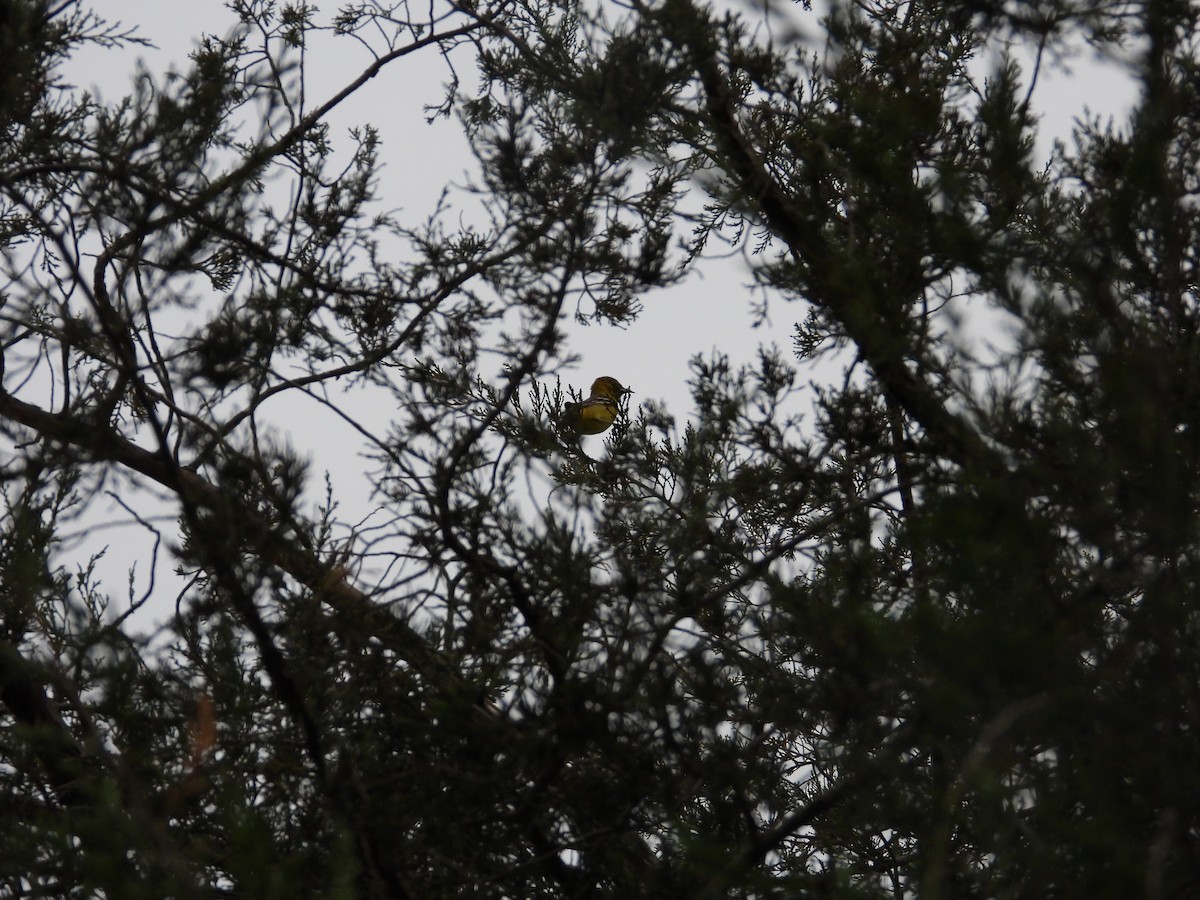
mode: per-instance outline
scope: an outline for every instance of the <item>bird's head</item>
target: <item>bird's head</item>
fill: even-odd
[[[631,389],[625,387],[615,378],[608,376],[602,376],[594,381],[591,388],[591,397],[604,397],[617,401],[626,394],[632,393]]]

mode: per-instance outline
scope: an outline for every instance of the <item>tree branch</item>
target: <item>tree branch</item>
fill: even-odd
[[[65,414],[54,414],[0,390],[0,418],[28,427],[47,440],[73,448],[95,461],[111,462],[147,477],[177,494],[182,501],[237,522],[245,547],[309,588],[316,597],[343,618],[369,628],[377,638],[390,644],[415,669],[439,687],[457,694],[469,689],[451,663],[430,647],[417,631],[382,608],[367,595],[347,582],[342,569],[272,527],[258,514],[193,471],[171,462],[163,454],[144,449],[107,429]]]
[[[947,409],[930,386],[913,373],[905,361],[904,343],[862,298],[864,291],[844,288],[847,273],[837,265],[838,249],[830,244],[823,230],[824,222],[799,210],[783,186],[775,180],[737,118],[737,104],[717,57],[715,30],[690,0],[670,0],[662,16],[665,27],[678,43],[690,49],[715,137],[727,161],[727,170],[748,204],[758,212],[767,226],[786,243],[794,258],[810,272],[813,290],[809,300],[819,305],[840,322],[878,378],[886,394],[943,446],[958,465],[973,465],[997,476],[1007,471],[1002,459],[986,444],[974,427]],[[864,286],[869,291],[883,287],[869,284]]]
[[[10,641],[0,639],[0,699],[18,723],[32,730],[31,744],[49,778],[50,784],[60,801],[67,806],[80,805],[89,799],[84,786],[83,750],[47,697],[42,679],[37,674],[35,664],[26,659]]]

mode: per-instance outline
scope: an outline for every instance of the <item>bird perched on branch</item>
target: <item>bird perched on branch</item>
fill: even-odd
[[[615,378],[604,376],[593,381],[590,397],[580,402],[569,402],[564,404],[559,423],[563,429],[575,435],[592,435],[601,433],[610,427],[620,412],[620,399],[633,391],[620,384]]]

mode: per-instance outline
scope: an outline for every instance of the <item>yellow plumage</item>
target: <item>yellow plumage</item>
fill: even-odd
[[[604,376],[593,381],[590,397],[580,402],[569,402],[564,405],[560,421],[564,428],[578,435],[592,435],[601,433],[610,427],[620,412],[620,399],[631,391],[620,384],[615,378]]]

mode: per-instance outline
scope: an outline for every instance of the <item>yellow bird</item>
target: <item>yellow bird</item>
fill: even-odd
[[[565,402],[559,421],[563,428],[577,435],[592,435],[601,433],[610,427],[620,412],[620,399],[633,391],[621,385],[615,378],[604,376],[593,381],[590,397],[580,402]]]

